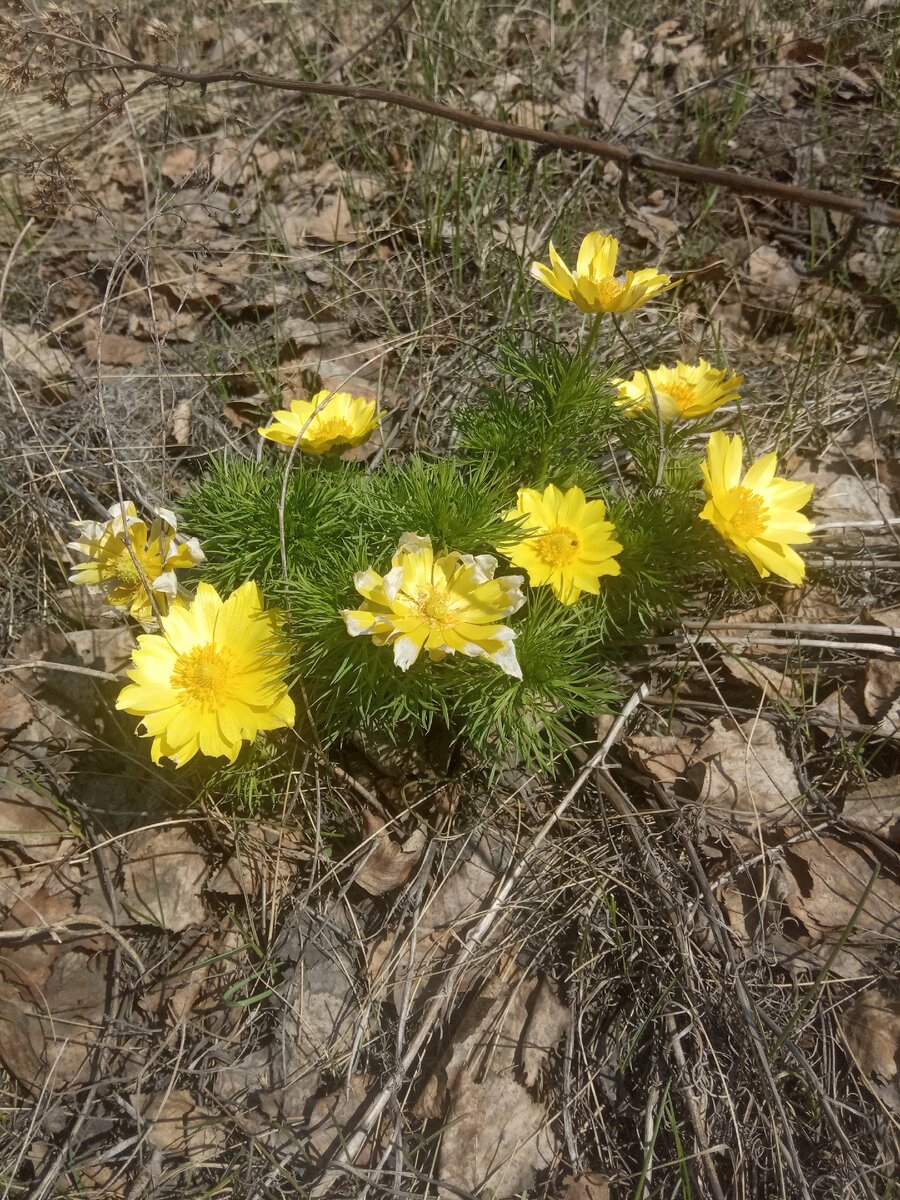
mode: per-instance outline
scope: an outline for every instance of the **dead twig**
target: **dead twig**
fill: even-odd
[[[900,209],[818,189],[804,188],[752,175],[673,160],[645,151],[632,151],[622,146],[573,135],[515,125],[423,98],[378,87],[290,79],[239,70],[193,72],[142,62],[124,53],[83,40],[56,32],[41,35],[115,58],[118,71],[143,71],[156,80],[198,84],[202,89],[216,83],[240,83],[303,95],[322,95],[405,108],[471,128],[564,151],[587,154],[632,170],[637,168],[685,182],[723,188],[742,195],[775,199],[812,208],[822,208],[849,214],[859,222],[900,227]],[[66,145],[80,137],[77,133]],[[95,128],[96,120],[87,128]]]

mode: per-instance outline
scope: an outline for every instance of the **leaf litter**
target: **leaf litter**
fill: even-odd
[[[0,1058],[33,1096],[89,1081],[101,1047],[115,1046],[121,1077],[142,1082],[120,1089],[132,1136],[143,1131],[164,1162],[218,1163],[228,1119],[268,1153],[298,1146],[327,1163],[382,1082],[375,1064],[381,1018],[416,1021],[496,887],[510,854],[487,835],[442,875],[433,871],[434,837],[408,818],[403,799],[410,765],[401,763],[383,815],[363,814],[371,853],[355,845],[346,862],[344,901],[305,891],[320,848],[309,830],[251,820],[234,829],[203,820],[174,823],[166,789],[100,757],[93,773],[84,767],[115,730],[97,682],[40,668],[0,678],[0,743],[7,759],[0,812],[0,879],[3,883]],[[158,389],[120,413],[121,391],[107,393],[114,445],[219,443],[223,409],[252,430],[258,416],[240,417],[248,395],[263,414],[322,373],[333,387],[362,364],[373,393],[391,396],[399,367],[366,314],[347,323],[335,287],[365,288],[365,263],[400,261],[406,221],[383,177],[318,162],[311,137],[286,146],[277,131],[222,137],[228,106],[210,94],[207,122],[163,147],[154,243],[100,324],[101,280],[115,269],[123,240],[143,227],[148,179],[121,137],[92,159],[85,189],[58,212],[44,265],[51,287],[38,321],[3,320],[4,363],[38,413],[72,400],[72,379],[102,375],[132,390],[162,355],[166,412],[157,429]],[[896,938],[896,772],[829,786],[830,810],[818,802],[795,738],[767,715],[732,720],[721,714],[705,726],[678,721],[664,737],[636,733],[626,744],[632,762],[673,800],[679,820],[690,825],[747,965],[772,952],[798,975],[869,981],[840,1016],[849,1050],[884,1103],[896,1108],[898,1028],[890,965]],[[546,1082],[572,1029],[568,992],[497,934],[446,999],[441,1034],[429,1052],[415,1115],[444,1129],[433,1171],[444,1187],[511,1195],[549,1177],[570,1155]],[[613,36],[608,60],[580,47],[536,95],[529,74],[534,56],[559,36],[544,18],[503,13],[493,34],[506,61],[482,96],[485,110],[560,129],[639,130],[678,99],[680,124],[694,121],[690,88],[725,69],[731,48],[771,35],[755,5],[741,20],[715,13],[701,35],[676,18]],[[725,259],[726,290],[714,298],[727,351],[795,367],[795,351],[771,331],[833,321],[845,337],[864,319],[853,290],[804,276],[802,255],[776,232],[778,209],[760,213],[751,200],[707,257]],[[841,61],[810,44],[745,84],[760,106],[805,114],[803,124],[755,123],[752,103],[726,148],[733,159],[798,180],[833,169],[810,134],[804,96],[824,82],[835,122],[878,85],[874,63]],[[821,524],[895,519],[896,487],[881,433],[867,447],[857,434],[841,454],[807,462]],[[844,668],[828,711],[883,738],[896,734],[899,683],[893,658],[871,655]],[[38,626],[21,639],[13,655],[118,673],[128,655],[128,630],[96,625],[63,639]],[[820,666],[760,654],[724,662],[741,700],[762,690],[814,718]],[[638,249],[675,254],[691,224],[680,199],[661,191],[641,195],[624,225]],[[267,60],[276,50],[254,29],[223,29],[217,21],[196,30],[196,66]],[[56,143],[80,129],[91,93],[76,83],[74,115],[14,96],[14,126],[33,136],[36,115]],[[364,46],[374,14],[368,7],[308,36],[333,64]],[[539,251],[533,223],[502,207],[489,213],[490,244],[478,257],[481,270],[504,248]],[[160,1046],[174,1050],[185,1033],[214,1045],[187,1091],[153,1068]],[[759,620],[866,621],[840,601],[806,591]],[[202,344],[221,313],[227,325],[216,396],[203,394],[209,362],[179,374],[181,352]],[[848,262],[851,279],[881,290],[892,255],[877,228]],[[607,1200],[611,1177],[570,1167],[549,1193],[571,1200]],[[145,136],[168,102],[151,89],[128,102],[134,128]],[[847,527],[821,540],[825,551],[871,547],[873,536]],[[633,1101],[616,1087],[588,1120],[614,1121]],[[264,391],[248,325],[278,358]],[[412,142],[396,147],[402,189],[422,167]],[[634,967],[625,953],[591,985],[604,990]],[[134,1009],[117,1009],[115,962],[136,997]],[[266,237],[290,266],[286,280],[257,249]],[[357,1164],[375,1164],[388,1142],[380,1131]],[[337,108],[331,135],[346,138],[352,122]],[[611,1166],[634,1184],[641,1161]],[[140,31],[136,42],[151,59],[160,48]],[[46,1141],[33,1157],[38,1166],[55,1151]],[[92,1179],[116,1193],[101,1164]],[[109,486],[91,460],[88,482]],[[258,950],[268,931],[277,931],[267,955]],[[22,179],[22,199],[32,203],[33,182]],[[861,908],[876,864],[882,869]]]

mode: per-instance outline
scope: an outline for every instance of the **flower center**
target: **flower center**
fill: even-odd
[[[138,585],[143,583],[141,575],[128,548],[124,546],[112,559],[112,574],[120,583]]]
[[[447,592],[433,585],[428,585],[418,589],[414,601],[415,608],[419,615],[431,626],[447,624],[452,604],[451,597]]]
[[[232,690],[231,686],[234,662],[230,651],[208,643],[179,656],[170,678],[171,687],[186,692],[186,699],[200,704],[204,711],[212,711],[220,707],[231,698]]]
[[[694,402],[696,393],[696,386],[692,383],[681,381],[675,381],[665,387],[664,391],[665,395],[671,398],[677,406],[681,413]]]
[[[614,277],[608,276],[593,280],[597,290],[597,299],[601,305],[606,306],[615,300],[625,288]]]
[[[563,526],[554,526],[545,533],[536,538],[536,550],[540,558],[549,566],[558,567],[568,565],[577,555],[580,544],[578,536],[571,528]]]
[[[338,417],[329,419],[323,422],[316,433],[317,438],[349,441],[354,439],[354,431],[346,418]]]
[[[727,493],[729,499],[736,500],[736,505],[730,523],[740,536],[747,538],[760,536],[767,530],[769,514],[762,496],[742,486],[738,486]]]

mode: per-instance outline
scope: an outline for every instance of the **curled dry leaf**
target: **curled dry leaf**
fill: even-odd
[[[570,1175],[564,1176],[561,1186],[557,1194],[557,1200],[609,1200],[610,1192],[610,1177],[595,1172],[577,1177]]]
[[[900,728],[900,659],[870,658],[867,663],[863,688],[863,700],[867,712],[878,724],[876,732],[885,737],[894,735]]]
[[[417,828],[402,845],[390,838],[385,822],[368,810],[364,810],[363,814],[372,846],[365,859],[354,875],[355,882],[371,895],[381,895],[405,884],[420,860],[425,844],[425,833]]]
[[[748,296],[756,303],[752,306],[779,311],[790,311],[796,302],[798,290],[802,281],[800,276],[787,260],[782,257],[774,246],[764,245],[754,250],[747,260],[746,267],[749,278],[747,289]]]
[[[786,659],[782,668],[773,668],[744,653],[740,656],[723,654],[722,664],[734,678],[750,684],[759,689],[765,694],[777,696],[792,704],[802,702],[804,694],[803,689],[788,672],[788,664]]]
[[[834,953],[871,876],[871,861],[862,849],[827,839],[824,843],[803,843],[785,847],[783,860],[774,859],[763,868],[761,863],[743,872],[724,888],[721,898],[737,940],[746,950],[763,946],[785,966],[817,973],[827,962],[833,979],[855,979],[869,974],[896,939],[898,890],[892,880],[879,880],[841,949]],[[830,855],[834,860],[826,871],[820,862]]]
[[[841,1024],[849,1049],[870,1086],[895,1113],[900,1113],[900,996],[885,983],[868,988],[859,995],[842,1017]]]

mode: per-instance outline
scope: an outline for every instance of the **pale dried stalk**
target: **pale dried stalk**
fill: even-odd
[[[504,905],[535,853],[596,769],[601,766],[634,711],[642,701],[647,691],[646,685],[641,685],[631,696],[596,752],[587,762],[570,788],[540,829],[496,893],[491,903],[472,932],[467,936],[440,990],[429,1002],[417,1032],[410,1042],[394,1076],[376,1095],[360,1119],[355,1131],[344,1138],[328,1169],[310,1193],[310,1200],[315,1200],[326,1192],[338,1176],[343,1165],[352,1164],[362,1149],[371,1130],[394,1096],[428,1040],[476,949],[480,946],[502,913]]]

